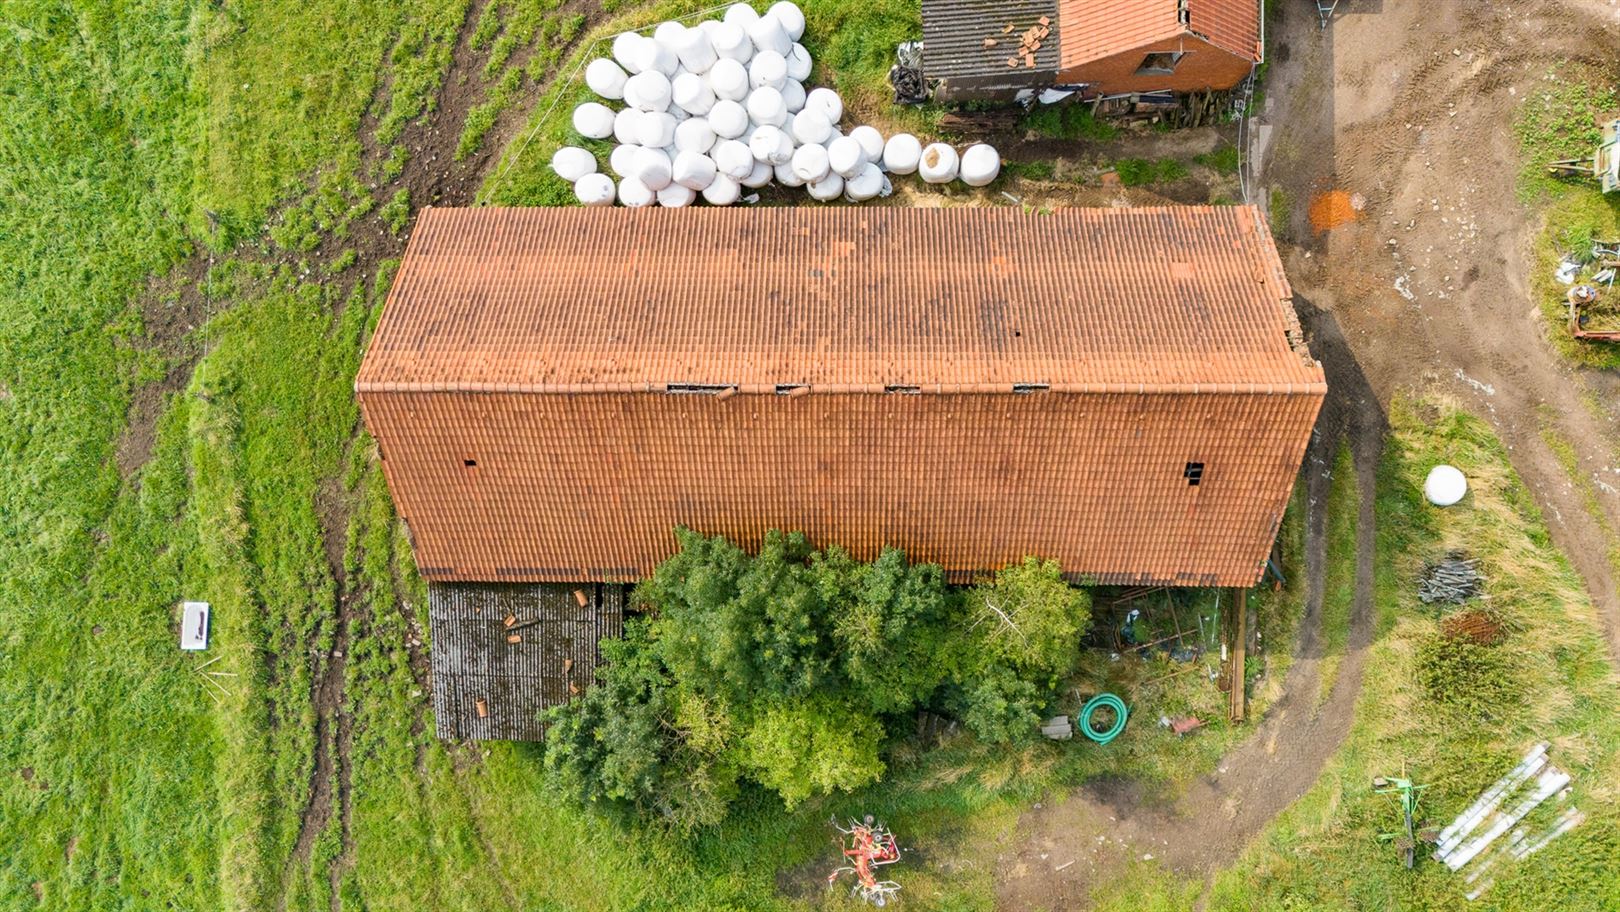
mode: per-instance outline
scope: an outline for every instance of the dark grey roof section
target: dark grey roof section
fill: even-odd
[[[935,98],[941,101],[1008,100],[1020,89],[1050,86],[1056,81],[1060,60],[1060,39],[1057,0],[922,0],[923,77],[934,86]],[[1051,31],[1036,54],[1036,67],[1006,65],[1009,58],[1017,56],[1021,33],[1036,24],[1041,16],[1049,17]],[[994,38],[997,45],[986,49],[985,38]],[[1014,26],[1012,33],[1003,33],[1008,24]]]
[[[433,695],[437,737],[445,739],[540,741],[545,729],[538,717],[541,710],[564,702],[592,682],[599,660],[598,641],[621,635],[626,596],[626,587],[611,584],[451,583],[429,585]],[[484,701],[486,714],[480,718],[477,702]],[[510,629],[504,622],[509,615],[515,619]],[[586,604],[580,605],[576,590],[584,595]],[[507,642],[514,634],[520,642]]]

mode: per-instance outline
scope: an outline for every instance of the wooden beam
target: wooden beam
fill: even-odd
[[[1232,615],[1230,630],[1232,647],[1230,667],[1229,720],[1235,722],[1244,722],[1246,715],[1246,651],[1248,638],[1247,625],[1247,590],[1239,588],[1232,591],[1231,607]]]

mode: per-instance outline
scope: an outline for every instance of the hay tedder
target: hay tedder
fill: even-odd
[[[848,828],[841,826],[834,820],[832,824],[848,841],[848,847],[843,849],[843,855],[849,863],[834,870],[828,877],[829,888],[844,874],[853,874],[855,879],[852,892],[871,904],[882,907],[899,892],[900,885],[892,881],[877,880],[876,868],[900,861],[900,851],[892,834],[880,823],[875,823],[872,815],[867,815],[862,822],[851,820]]]
[[[1570,159],[1549,163],[1548,172],[1561,177],[1590,177],[1600,181],[1601,193],[1608,194],[1620,188],[1620,119],[1616,119],[1604,126],[1600,143],[1592,155],[1584,158]]]

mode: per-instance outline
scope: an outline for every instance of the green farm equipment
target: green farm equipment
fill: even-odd
[[[1551,162],[1548,166],[1549,172],[1559,177],[1591,177],[1599,180],[1602,193],[1608,194],[1620,187],[1620,119],[1615,119],[1603,127],[1601,143],[1590,157]]]
[[[1373,793],[1394,796],[1401,809],[1403,820],[1403,831],[1378,834],[1379,842],[1393,842],[1401,852],[1404,865],[1409,871],[1414,867],[1417,841],[1436,842],[1437,833],[1431,828],[1418,829],[1417,822],[1420,794],[1428,785],[1417,785],[1405,778],[1378,776],[1372,780]]]

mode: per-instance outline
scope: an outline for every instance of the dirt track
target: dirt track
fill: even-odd
[[[1357,560],[1358,589],[1348,653],[1334,692],[1315,712],[1322,516],[1309,516],[1310,599],[1297,661],[1286,680],[1287,693],[1220,769],[1171,805],[1150,805],[1118,783],[1082,791],[1026,815],[999,864],[998,907],[1083,908],[1089,889],[1130,861],[1150,854],[1181,874],[1206,877],[1233,859],[1270,819],[1310,787],[1347,732],[1369,635],[1374,482],[1387,402],[1404,390],[1439,387],[1460,397],[1492,422],[1599,607],[1614,655],[1620,655],[1620,604],[1608,533],[1588,510],[1586,490],[1596,489],[1610,528],[1620,528],[1620,498],[1600,485],[1576,487],[1542,437],[1545,426],[1574,446],[1583,474],[1613,483],[1620,445],[1613,409],[1620,408],[1620,376],[1568,368],[1553,351],[1529,295],[1526,271],[1540,220],[1514,196],[1520,162],[1511,127],[1520,103],[1559,59],[1609,69],[1619,21],[1614,7],[1603,1],[1504,5],[1475,3],[1404,4],[1351,0],[1325,32],[1308,3],[1282,3],[1258,139],[1261,187],[1281,189],[1292,203],[1290,224],[1280,227],[1288,272],[1315,351],[1329,369],[1330,399],[1310,461],[1312,497],[1325,489],[1319,472],[1341,434],[1351,442],[1362,498]],[[1361,196],[1359,219],[1319,234],[1311,224],[1308,201],[1331,189]]]

